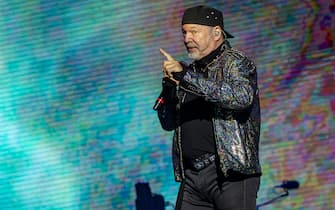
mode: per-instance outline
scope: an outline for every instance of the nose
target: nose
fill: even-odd
[[[187,43],[191,41],[192,41],[192,34],[187,32],[185,32],[184,35],[184,42]]]

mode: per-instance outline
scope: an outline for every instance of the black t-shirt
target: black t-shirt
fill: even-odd
[[[181,107],[181,133],[183,156],[184,160],[194,159],[206,153],[216,153],[213,126],[212,122],[213,112],[213,108],[211,103],[205,100],[201,97],[190,93],[186,93],[185,101]],[[221,46],[214,51],[202,59],[194,63],[197,72],[202,74],[201,69],[205,68],[207,64],[211,62],[215,57],[219,55]]]
[[[215,153],[215,147],[214,136],[212,121],[213,111],[210,103],[205,101],[203,98],[187,93],[185,100],[186,101],[181,108],[181,130],[182,146],[184,159],[194,159],[206,153]]]

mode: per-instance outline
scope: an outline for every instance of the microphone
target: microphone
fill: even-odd
[[[300,185],[298,181],[294,180],[286,180],[282,181],[282,184],[280,185],[274,186],[277,188],[281,188],[289,190],[292,189],[298,189]]]
[[[175,82],[167,77],[164,77],[162,80],[162,90],[160,94],[156,100],[154,106],[153,105],[153,110],[157,111],[161,106],[167,102],[167,100],[172,99],[173,95],[175,94],[175,90],[176,86]]]

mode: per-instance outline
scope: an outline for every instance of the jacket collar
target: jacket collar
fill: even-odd
[[[221,45],[209,54],[201,59],[196,61],[194,61],[194,65],[196,70],[200,72],[204,72],[207,71],[207,66],[221,54],[226,48],[227,47],[225,43],[222,43]]]

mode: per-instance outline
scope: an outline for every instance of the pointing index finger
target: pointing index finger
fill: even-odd
[[[166,57],[166,59],[170,61],[170,60],[174,60],[172,56],[161,48],[160,47],[160,51],[162,55]]]

